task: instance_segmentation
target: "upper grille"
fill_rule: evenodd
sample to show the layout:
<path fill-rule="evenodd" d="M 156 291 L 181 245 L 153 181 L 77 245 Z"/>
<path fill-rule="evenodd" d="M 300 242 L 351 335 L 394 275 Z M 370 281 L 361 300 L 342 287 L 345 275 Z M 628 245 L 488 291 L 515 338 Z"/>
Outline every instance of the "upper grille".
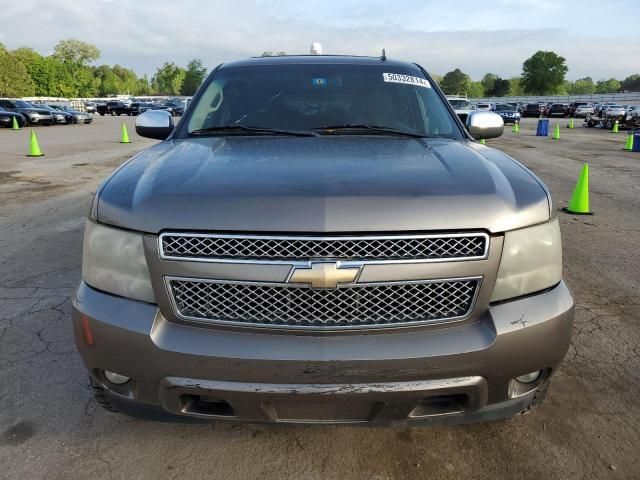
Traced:
<path fill-rule="evenodd" d="M 163 258 L 188 259 L 288 260 L 336 259 L 345 260 L 466 260 L 486 257 L 488 246 L 488 236 L 483 233 L 399 236 L 359 237 L 307 237 L 303 236 L 291 237 L 249 236 L 214 234 L 183 234 L 165 233 L 160 236 L 160 247 Z"/>
<path fill-rule="evenodd" d="M 177 313 L 184 318 L 202 321 L 263 326 L 280 326 L 316 328 L 380 327 L 449 320 L 464 317 L 471 311 L 480 279 L 468 279 L 442 280 L 408 283 L 372 284 L 354 284 L 333 289 L 313 289 L 294 286 L 252 283 L 221 283 L 213 281 L 169 279 L 169 285 Z"/>

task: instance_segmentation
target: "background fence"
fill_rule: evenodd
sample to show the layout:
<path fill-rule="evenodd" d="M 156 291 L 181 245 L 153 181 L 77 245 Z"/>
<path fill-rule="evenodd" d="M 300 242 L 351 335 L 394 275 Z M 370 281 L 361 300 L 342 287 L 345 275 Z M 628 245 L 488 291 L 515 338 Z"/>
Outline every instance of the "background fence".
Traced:
<path fill-rule="evenodd" d="M 634 104 L 640 104 L 640 92 L 627 92 L 623 93 L 597 94 L 576 95 L 554 96 L 520 96 L 498 97 L 486 97 L 469 100 L 476 102 L 509 103 L 515 102 L 532 103 L 544 102 L 545 103 L 551 102 L 556 103 L 570 103 L 576 101 L 583 101 L 592 103 L 613 102 L 623 105 Z"/>

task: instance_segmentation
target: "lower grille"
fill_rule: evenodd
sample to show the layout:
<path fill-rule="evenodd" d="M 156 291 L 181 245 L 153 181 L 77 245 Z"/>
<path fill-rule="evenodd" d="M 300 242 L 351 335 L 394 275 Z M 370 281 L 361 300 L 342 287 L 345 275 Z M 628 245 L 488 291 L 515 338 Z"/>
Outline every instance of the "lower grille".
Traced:
<path fill-rule="evenodd" d="M 269 284 L 223 283 L 201 280 L 168 280 L 177 314 L 182 318 L 217 323 L 281 327 L 330 328 L 352 328 L 393 326 L 458 319 L 467 316 L 472 309 L 480 278 L 401 283 L 349 285 L 334 289 L 315 289 Z"/>

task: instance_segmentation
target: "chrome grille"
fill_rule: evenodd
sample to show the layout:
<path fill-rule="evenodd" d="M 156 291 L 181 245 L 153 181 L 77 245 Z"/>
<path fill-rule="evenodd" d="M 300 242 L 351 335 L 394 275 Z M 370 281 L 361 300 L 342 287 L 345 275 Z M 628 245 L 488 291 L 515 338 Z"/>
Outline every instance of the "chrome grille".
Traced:
<path fill-rule="evenodd" d="M 275 260 L 302 260 L 325 259 L 356 260 L 468 260 L 486 257 L 488 246 L 488 236 L 483 233 L 399 236 L 355 237 L 310 237 L 306 236 L 286 237 L 226 235 L 222 234 L 183 234 L 165 233 L 160 236 L 161 257 L 172 259 L 204 259 Z"/>
<path fill-rule="evenodd" d="M 246 325 L 319 328 L 380 327 L 450 320 L 465 317 L 471 311 L 480 282 L 480 278 L 400 283 L 378 284 L 354 284 L 334 289 L 313 289 L 274 284 L 246 283 L 221 283 L 217 281 L 168 279 L 168 283 L 177 313 L 184 319 Z"/>

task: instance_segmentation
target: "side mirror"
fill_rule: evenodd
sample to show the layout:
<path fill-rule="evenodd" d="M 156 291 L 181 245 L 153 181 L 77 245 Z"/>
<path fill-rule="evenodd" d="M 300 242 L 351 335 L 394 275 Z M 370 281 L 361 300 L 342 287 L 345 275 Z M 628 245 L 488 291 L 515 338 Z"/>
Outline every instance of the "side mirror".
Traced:
<path fill-rule="evenodd" d="M 466 125 L 469 132 L 475 139 L 486 139 L 499 137 L 504 133 L 504 122 L 501 116 L 493 112 L 487 111 L 477 111 L 469 114 L 466 121 Z"/>
<path fill-rule="evenodd" d="M 174 128 L 173 120 L 169 112 L 160 110 L 151 110 L 140 114 L 136 119 L 135 125 L 137 134 L 143 137 L 151 138 L 160 140 L 164 140 L 170 135 Z"/>

